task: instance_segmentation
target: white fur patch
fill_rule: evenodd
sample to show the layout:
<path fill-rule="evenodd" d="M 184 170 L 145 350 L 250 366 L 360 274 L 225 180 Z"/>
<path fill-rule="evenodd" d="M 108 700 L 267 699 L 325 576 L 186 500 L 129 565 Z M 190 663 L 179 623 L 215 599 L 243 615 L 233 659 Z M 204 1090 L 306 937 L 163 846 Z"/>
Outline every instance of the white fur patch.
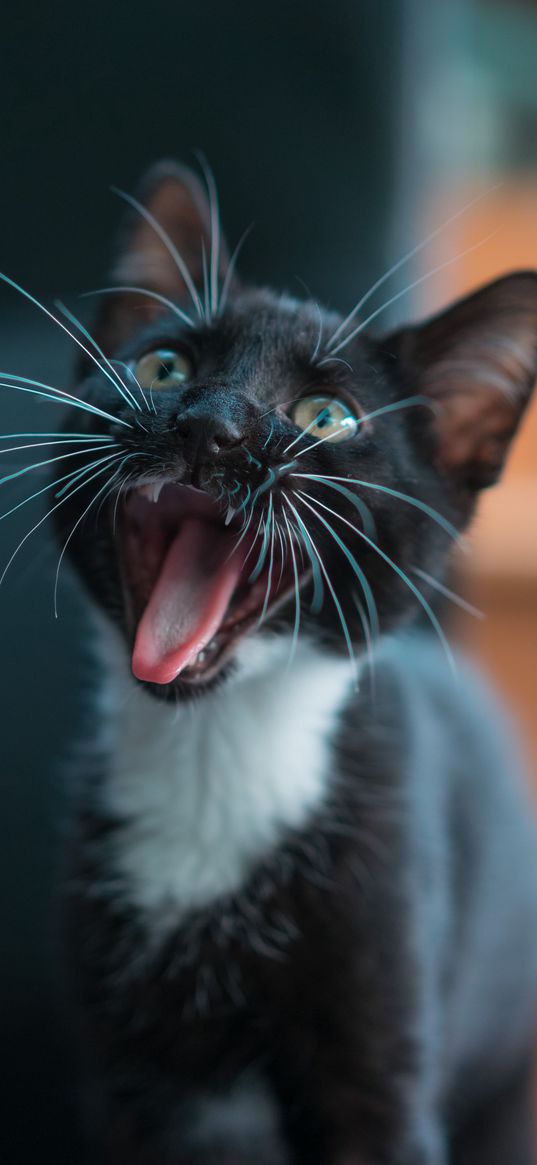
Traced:
<path fill-rule="evenodd" d="M 124 646 L 114 647 L 114 684 L 121 697 L 113 712 L 115 742 L 111 770 L 104 788 L 104 809 L 125 822 L 116 836 L 113 862 L 130 902 L 143 912 L 157 912 L 164 925 L 189 908 L 203 907 L 223 895 L 238 890 L 256 863 L 280 843 L 289 829 L 303 827 L 325 796 L 330 774 L 329 749 L 338 714 L 352 689 L 352 673 L 348 661 L 334 658 L 303 641 L 286 671 L 290 640 L 258 636 L 242 644 L 240 673 L 225 685 L 196 702 L 176 706 L 156 700 L 128 675 Z M 113 632 L 107 623 L 106 644 L 109 659 Z"/>
<path fill-rule="evenodd" d="M 187 1149 L 206 1150 L 228 1143 L 252 1151 L 252 1146 L 261 1144 L 265 1147 L 268 1139 L 279 1136 L 279 1113 L 273 1095 L 260 1081 L 246 1079 L 226 1094 L 218 1097 L 209 1095 L 200 1097 L 193 1107 L 186 1133 Z"/>

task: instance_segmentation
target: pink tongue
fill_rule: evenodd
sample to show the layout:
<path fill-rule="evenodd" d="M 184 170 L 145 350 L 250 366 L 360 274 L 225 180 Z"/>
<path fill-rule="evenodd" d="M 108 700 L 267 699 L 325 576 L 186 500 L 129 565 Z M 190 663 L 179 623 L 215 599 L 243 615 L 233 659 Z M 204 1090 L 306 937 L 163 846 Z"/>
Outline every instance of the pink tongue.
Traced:
<path fill-rule="evenodd" d="M 195 517 L 186 520 L 169 548 L 156 583 L 138 628 L 132 659 L 132 669 L 138 679 L 160 684 L 169 683 L 189 664 L 214 636 L 224 619 L 229 602 L 241 574 L 243 555 L 241 551 L 230 555 L 233 539 L 230 533 Z"/>

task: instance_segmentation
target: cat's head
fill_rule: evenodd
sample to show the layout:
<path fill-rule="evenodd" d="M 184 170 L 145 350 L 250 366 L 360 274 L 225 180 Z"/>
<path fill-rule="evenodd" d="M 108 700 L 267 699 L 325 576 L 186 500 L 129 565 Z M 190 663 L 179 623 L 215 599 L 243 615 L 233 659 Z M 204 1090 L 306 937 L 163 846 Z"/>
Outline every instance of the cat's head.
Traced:
<path fill-rule="evenodd" d="M 292 650 L 298 636 L 313 636 L 330 650 L 359 656 L 378 635 L 423 613 L 431 618 L 432 578 L 440 580 L 454 539 L 470 518 L 478 489 L 494 484 L 533 386 L 537 367 L 537 275 L 528 271 L 502 278 L 425 323 L 376 339 L 361 329 L 354 314 L 346 321 L 313 303 L 242 285 L 220 235 L 217 213 L 192 173 L 165 163 L 151 172 L 126 223 L 111 283 L 117 290 L 104 294 L 85 360 L 75 394 L 97 410 L 69 416 L 69 426 L 96 437 L 81 474 L 80 464 L 53 499 L 59 532 L 91 593 L 122 630 L 136 677 L 158 694 L 187 697 L 233 674 L 244 643 L 256 636 L 284 637 Z"/>

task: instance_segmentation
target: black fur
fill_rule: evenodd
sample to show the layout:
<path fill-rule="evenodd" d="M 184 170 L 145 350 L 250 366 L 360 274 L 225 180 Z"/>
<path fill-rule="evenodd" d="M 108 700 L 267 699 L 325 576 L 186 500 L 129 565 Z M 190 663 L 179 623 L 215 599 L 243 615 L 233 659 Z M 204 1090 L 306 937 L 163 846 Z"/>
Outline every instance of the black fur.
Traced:
<path fill-rule="evenodd" d="M 380 616 L 374 690 L 367 678 L 343 712 L 334 745 L 330 796 L 307 832 L 297 832 L 256 868 L 240 894 L 179 921 L 172 936 L 145 958 L 141 922 L 108 892 L 107 841 L 119 824 L 97 814 L 95 791 L 108 774 L 105 754 L 88 773 L 73 854 L 69 917 L 76 987 L 83 1006 L 84 1043 L 98 1087 L 91 1122 L 99 1127 L 113 1165 L 244 1164 L 248 1162 L 361 1165 L 529 1165 L 529 1066 L 537 1003 L 537 854 L 532 824 L 516 779 L 516 762 L 497 725 L 497 712 L 464 666 L 455 684 L 414 593 L 374 549 L 333 520 L 369 580 Z M 534 382 L 537 351 L 537 276 L 525 272 L 491 286 L 433 322 L 378 341 L 360 336 L 344 350 L 345 362 L 327 359 L 323 344 L 314 360 L 320 318 L 314 305 L 234 285 L 228 304 L 217 318 L 190 329 L 151 302 L 119 293 L 103 306 L 97 334 L 108 355 L 128 363 L 163 342 L 190 354 L 195 378 L 181 391 L 155 394 L 157 412 L 129 430 L 87 416 L 88 431 L 114 433 L 127 454 L 132 481 L 162 470 L 212 492 L 216 465 L 211 433 L 236 429 L 241 440 L 216 458 L 225 489 L 260 485 L 268 470 L 287 465 L 286 445 L 298 433 L 280 405 L 307 392 L 327 392 L 350 400 L 364 414 L 420 393 L 423 402 L 373 418 L 354 441 L 315 448 L 279 478 L 272 494 L 276 514 L 285 512 L 281 496 L 298 470 L 382 484 L 417 498 L 462 530 L 472 514 L 476 488 L 494 481 Z M 383 492 L 350 486 L 372 511 L 378 544 L 412 580 L 416 566 L 441 579 L 447 569 L 451 539 L 423 510 Z M 252 1074 L 264 1080 L 278 1108 L 279 1131 L 256 1128 L 250 1138 L 231 1130 L 227 1139 L 196 1150 L 189 1132 L 202 1096 L 222 1096 Z M 79 524 L 68 548 L 88 590 L 129 638 L 112 528 L 113 494 L 99 517 Z M 145 198 L 175 241 L 196 262 L 191 230 L 205 231 L 204 209 L 186 174 L 165 169 L 148 185 Z M 327 565 L 358 655 L 365 647 L 354 571 L 324 526 L 301 510 Z M 319 615 L 309 615 L 312 583 L 304 579 L 302 632 L 338 655 L 347 651 L 337 610 L 327 597 Z M 126 421 L 134 417 L 107 380 L 86 364 L 77 393 Z M 166 256 L 152 251 L 143 284 L 187 305 L 181 279 L 174 288 Z M 359 516 L 348 498 L 310 481 L 306 491 L 359 527 Z M 59 533 L 64 539 L 92 497 L 91 485 L 55 511 Z M 190 699 L 193 689 L 179 679 L 165 688 L 148 685 L 156 697 Z M 295 610 L 291 600 L 268 621 L 272 634 L 292 628 Z M 140 263 L 151 238 L 132 225 L 126 247 Z M 188 204 L 190 216 L 169 213 L 175 189 Z M 326 313 L 321 318 L 325 342 L 340 320 Z M 231 679 L 232 659 L 210 685 Z M 244 456 L 246 446 L 261 466 Z"/>

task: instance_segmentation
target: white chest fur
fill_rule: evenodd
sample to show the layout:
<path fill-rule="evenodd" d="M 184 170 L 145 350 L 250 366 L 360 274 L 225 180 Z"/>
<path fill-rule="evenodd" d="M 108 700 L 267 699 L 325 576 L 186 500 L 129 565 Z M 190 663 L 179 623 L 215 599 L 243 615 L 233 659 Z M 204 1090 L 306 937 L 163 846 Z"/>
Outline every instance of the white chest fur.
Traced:
<path fill-rule="evenodd" d="M 253 668 L 248 660 L 241 676 L 195 703 L 177 707 L 157 701 L 124 675 L 123 691 L 115 718 L 113 764 L 104 790 L 105 808 L 125 822 L 116 835 L 113 862 L 131 904 L 144 912 L 156 912 L 164 922 L 190 908 L 205 906 L 220 896 L 238 890 L 257 861 L 278 845 L 289 829 L 303 826 L 322 801 L 328 785 L 330 744 L 339 712 L 353 686 L 349 663 L 329 656 L 303 643 L 289 669 L 285 667 L 288 644 L 264 645 L 258 641 L 252 648 L 257 653 Z"/>

